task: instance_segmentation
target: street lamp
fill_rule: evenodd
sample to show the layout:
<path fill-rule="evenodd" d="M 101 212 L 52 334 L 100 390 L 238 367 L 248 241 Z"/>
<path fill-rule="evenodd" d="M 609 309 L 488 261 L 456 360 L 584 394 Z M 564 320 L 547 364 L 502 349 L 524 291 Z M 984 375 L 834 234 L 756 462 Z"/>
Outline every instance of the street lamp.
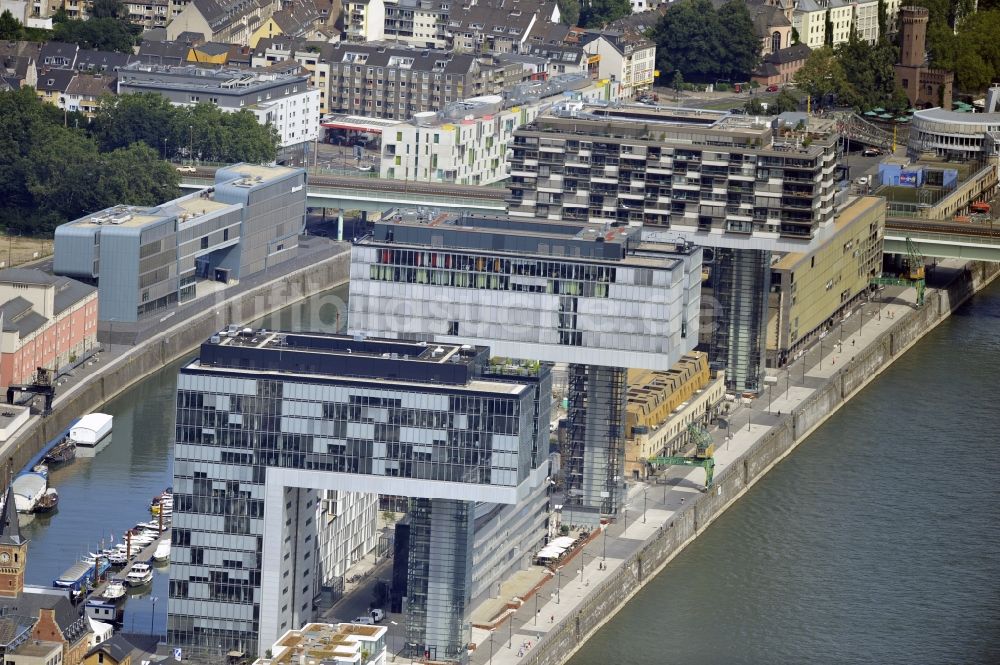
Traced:
<path fill-rule="evenodd" d="M 603 526 L 602 549 L 602 561 L 606 561 L 606 546 L 608 526 L 607 524 Z"/>
<path fill-rule="evenodd" d="M 648 487 L 644 489 L 643 496 L 644 502 L 643 517 L 642 521 L 645 525 L 646 521 L 647 501 Z"/>
<path fill-rule="evenodd" d="M 489 662 L 491 665 L 492 661 L 494 646 L 494 631 L 490 629 L 490 655 Z"/>
<path fill-rule="evenodd" d="M 155 613 L 155 607 L 157 599 L 157 596 L 152 596 L 151 599 L 152 603 L 151 626 L 151 635 L 156 634 L 154 633 Z"/>
<path fill-rule="evenodd" d="M 561 566 L 557 570 L 557 580 L 556 599 L 556 603 L 560 605 L 561 595 Z"/>

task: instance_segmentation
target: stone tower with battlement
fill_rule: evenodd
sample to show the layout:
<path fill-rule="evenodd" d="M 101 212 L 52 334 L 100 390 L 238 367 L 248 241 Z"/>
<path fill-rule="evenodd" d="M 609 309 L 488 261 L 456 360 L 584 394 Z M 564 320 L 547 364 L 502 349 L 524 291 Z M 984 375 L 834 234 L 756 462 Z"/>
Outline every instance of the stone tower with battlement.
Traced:
<path fill-rule="evenodd" d="M 898 19 L 900 32 L 901 49 L 900 60 L 895 66 L 896 79 L 904 90 L 912 106 L 922 108 L 939 106 L 947 110 L 951 109 L 952 101 L 953 73 L 945 70 L 929 68 L 926 63 L 926 34 L 929 15 L 927 8 L 914 6 L 900 7 Z"/>

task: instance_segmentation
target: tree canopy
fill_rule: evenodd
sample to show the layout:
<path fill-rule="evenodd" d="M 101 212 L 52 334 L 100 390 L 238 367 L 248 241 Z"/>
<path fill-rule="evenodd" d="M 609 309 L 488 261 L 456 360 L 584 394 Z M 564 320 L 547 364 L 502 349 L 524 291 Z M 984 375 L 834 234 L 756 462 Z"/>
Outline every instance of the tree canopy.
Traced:
<path fill-rule="evenodd" d="M 53 40 L 60 41 L 76 44 L 82 48 L 121 52 L 131 54 L 141 32 L 141 26 L 135 26 L 123 20 L 110 17 L 92 18 L 86 21 L 78 20 L 69 20 L 61 22 L 54 22 L 53 29 Z"/>
<path fill-rule="evenodd" d="M 97 143 L 82 130 L 63 126 L 64 116 L 62 111 L 39 100 L 31 88 L 24 88 L 14 91 L 0 92 L 0 199 L 5 203 L 0 209 L 0 225 L 27 234 L 48 235 L 59 224 L 118 203 L 152 205 L 177 196 L 178 174 L 168 163 L 161 161 L 155 151 L 141 143 L 103 153 L 99 151 Z"/>
<path fill-rule="evenodd" d="M 587 0 L 587 2 L 578 3 L 579 9 L 579 26 L 589 28 L 600 28 L 615 20 L 628 16 L 632 13 L 630 0 Z"/>
<path fill-rule="evenodd" d="M 760 42 L 755 33 L 752 20 L 745 4 L 740 0 L 729 0 L 717 12 L 709 0 L 681 0 L 670 5 L 649 36 L 657 43 L 657 66 L 664 73 L 679 71 L 685 80 L 696 82 L 733 81 L 746 81 L 760 62 Z"/>
<path fill-rule="evenodd" d="M 277 153 L 278 137 L 273 127 L 260 125 L 254 115 L 245 109 L 232 114 L 224 112 L 214 105 L 205 103 L 190 107 L 174 107 L 164 97 L 150 93 L 121 95 L 104 99 L 93 123 L 92 131 L 102 150 L 109 151 L 143 142 L 157 152 L 167 156 L 196 157 L 207 161 L 260 163 L 273 161 Z"/>
<path fill-rule="evenodd" d="M 898 112 L 904 110 L 909 104 L 904 92 L 898 85 L 895 77 L 894 64 L 898 58 L 898 48 L 884 40 L 874 45 L 860 39 L 853 31 L 849 40 L 834 47 L 825 46 L 812 52 L 803 67 L 795 76 L 796 82 L 814 99 L 814 103 L 823 104 L 828 95 L 836 95 L 838 103 L 851 106 L 860 111 L 881 107 Z"/>
<path fill-rule="evenodd" d="M 557 0 L 557 5 L 560 11 L 560 19 L 563 24 L 572 27 L 576 26 L 579 22 L 581 7 L 580 0 Z"/>

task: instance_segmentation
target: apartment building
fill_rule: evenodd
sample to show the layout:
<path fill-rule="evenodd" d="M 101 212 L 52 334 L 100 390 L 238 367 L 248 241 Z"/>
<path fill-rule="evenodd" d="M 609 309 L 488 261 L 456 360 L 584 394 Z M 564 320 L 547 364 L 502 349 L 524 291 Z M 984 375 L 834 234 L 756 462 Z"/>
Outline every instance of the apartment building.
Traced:
<path fill-rule="evenodd" d="M 279 137 L 279 160 L 284 161 L 301 154 L 304 144 L 316 140 L 320 110 L 320 91 L 310 88 L 308 76 L 272 70 L 268 72 L 234 68 L 212 69 L 193 66 L 167 66 L 133 63 L 119 70 L 118 94 L 143 92 L 160 94 L 168 99 L 173 105 L 182 106 L 210 103 L 227 112 L 234 112 L 245 109 L 253 113 L 260 124 L 273 126 Z"/>
<path fill-rule="evenodd" d="M 215 186 L 153 207 L 119 205 L 61 225 L 56 230 L 53 272 L 98 284 L 100 320 L 130 322 L 197 297 L 199 281 L 228 282 L 245 278 L 297 255 L 298 238 L 305 220 L 305 171 L 286 167 L 239 164 L 217 170 Z"/>
<path fill-rule="evenodd" d="M 343 6 L 344 39 L 354 42 L 370 42 L 382 40 L 385 36 L 386 8 L 383 0 L 347 0 Z"/>
<path fill-rule="evenodd" d="M 607 81 L 595 82 L 582 74 L 571 74 L 515 85 L 502 97 L 495 95 L 468 99 L 450 104 L 438 113 L 422 113 L 383 132 L 380 177 L 415 181 L 480 185 L 505 180 L 509 175 L 506 156 L 515 129 L 534 120 L 538 115 L 557 103 L 569 99 L 588 101 L 614 100 L 615 85 Z"/>
<path fill-rule="evenodd" d="M 629 370 L 625 455 L 625 472 L 627 477 L 637 480 L 647 478 L 650 470 L 644 461 L 656 456 L 682 454 L 690 443 L 689 425 L 708 426 L 724 399 L 725 393 L 724 373 L 710 371 L 706 354 L 696 351 L 685 355 L 667 371 L 654 371 L 637 369 Z"/>
<path fill-rule="evenodd" d="M 477 96 L 500 93 L 519 79 L 520 69 L 514 66 L 500 66 L 468 54 L 456 54 L 448 51 L 396 46 L 384 42 L 365 44 L 357 43 L 323 44 L 307 43 L 303 49 L 295 51 L 295 59 L 311 72 L 313 84 L 320 90 L 320 105 L 327 112 L 338 112 L 375 118 L 408 119 L 418 113 L 438 111 L 450 103 Z"/>
<path fill-rule="evenodd" d="M 422 48 L 446 48 L 449 43 L 446 32 L 446 28 L 452 0 L 386 0 L 385 5 L 385 13 L 384 36 L 386 40 L 413 45 Z"/>
<path fill-rule="evenodd" d="M 788 252 L 772 265 L 771 290 L 769 294 L 769 309 L 767 355 L 768 367 L 783 366 L 796 352 L 827 331 L 834 321 L 867 290 L 871 279 L 881 273 L 886 203 L 882 197 L 861 197 L 839 211 L 833 226 L 833 233 L 819 246 L 807 252 Z"/>
<path fill-rule="evenodd" d="M 804 251 L 827 235 L 833 222 L 838 137 L 832 127 L 817 123 L 799 134 L 776 130 L 754 119 L 712 111 L 593 105 L 566 103 L 515 131 L 510 167 L 510 215 L 607 224 L 642 226 L 644 240 L 654 241 L 683 239 L 713 249 L 702 294 L 717 305 L 705 313 L 702 341 L 715 368 L 725 368 L 731 390 L 758 391 L 764 366 L 766 313 L 772 251 Z"/>
<path fill-rule="evenodd" d="M 352 331 L 446 343 L 472 343 L 489 339 L 495 352 L 506 357 L 569 363 L 570 437 L 562 456 L 568 496 L 563 519 L 573 524 L 596 525 L 601 515 L 616 514 L 621 505 L 626 367 L 666 369 L 697 343 L 702 251 L 690 245 L 648 245 L 640 242 L 640 229 L 512 217 L 435 213 L 422 218 L 417 213 L 386 216 L 375 225 L 373 236 L 358 242 L 352 255 L 349 327 Z M 594 364 L 585 364 L 593 353 Z"/>
<path fill-rule="evenodd" d="M 171 19 L 170 8 L 173 3 L 172 0 L 135 0 L 124 3 L 129 22 L 141 26 L 147 30 L 155 28 L 164 28 Z"/>
<path fill-rule="evenodd" d="M 618 95 L 623 98 L 630 98 L 642 91 L 651 88 L 654 82 L 656 48 L 655 43 L 638 34 L 617 31 L 586 32 L 579 40 L 586 54 L 597 59 L 597 76 L 601 79 L 609 79 L 617 83 L 620 89 Z"/>
<path fill-rule="evenodd" d="M 252 34 L 272 15 L 281 8 L 280 3 L 275 0 L 191 0 L 166 26 L 167 40 L 177 40 L 185 33 L 200 34 L 207 41 L 248 45 Z"/>
<path fill-rule="evenodd" d="M 251 331 L 234 336 L 212 337 L 179 372 L 174 473 L 175 506 L 166 643 L 202 658 L 228 649 L 263 655 L 282 634 L 313 619 L 313 588 L 321 565 L 312 558 L 320 526 L 315 521 L 318 492 L 334 490 L 410 497 L 405 639 L 409 656 L 430 652 L 439 660 L 462 660 L 469 642 L 474 541 L 479 504 L 520 504 L 522 498 L 544 490 L 548 473 L 547 457 L 538 454 L 539 381 L 488 372 L 490 349 L 468 345 L 419 343 L 341 335 Z"/>
<path fill-rule="evenodd" d="M 849 40 L 852 30 L 856 30 L 859 38 L 870 43 L 875 43 L 878 39 L 878 0 L 862 0 L 858 2 L 850 2 L 846 0 L 799 0 L 795 7 L 792 22 L 801 42 L 813 49 L 823 47 L 827 40 L 827 20 L 829 16 L 832 32 L 832 42 L 834 46 Z"/>

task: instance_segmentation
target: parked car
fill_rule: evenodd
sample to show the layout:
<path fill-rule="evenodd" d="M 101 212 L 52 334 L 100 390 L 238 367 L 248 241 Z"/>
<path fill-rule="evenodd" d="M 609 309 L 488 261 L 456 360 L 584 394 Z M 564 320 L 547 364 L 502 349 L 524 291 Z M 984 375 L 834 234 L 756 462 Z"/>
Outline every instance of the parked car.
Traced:
<path fill-rule="evenodd" d="M 777 85 L 773 84 L 768 86 L 767 85 L 766 92 L 770 93 L 777 92 L 778 92 L 779 88 Z"/>
<path fill-rule="evenodd" d="M 742 108 L 735 107 L 730 109 L 729 108 L 729 113 L 735 115 L 741 115 L 745 114 L 745 110 Z"/>
<path fill-rule="evenodd" d="M 195 173 L 197 169 L 193 166 L 180 166 L 176 167 L 176 172 L 187 173 Z"/>
<path fill-rule="evenodd" d="M 881 149 L 874 147 L 870 147 L 863 150 L 862 154 L 866 157 L 881 156 L 883 153 Z"/>
<path fill-rule="evenodd" d="M 372 620 L 376 623 L 378 623 L 385 619 L 385 614 L 383 610 L 379 608 L 374 608 L 369 611 Z"/>
<path fill-rule="evenodd" d="M 353 619 L 350 623 L 360 625 L 374 625 L 375 623 L 374 619 L 370 616 L 361 616 Z"/>

